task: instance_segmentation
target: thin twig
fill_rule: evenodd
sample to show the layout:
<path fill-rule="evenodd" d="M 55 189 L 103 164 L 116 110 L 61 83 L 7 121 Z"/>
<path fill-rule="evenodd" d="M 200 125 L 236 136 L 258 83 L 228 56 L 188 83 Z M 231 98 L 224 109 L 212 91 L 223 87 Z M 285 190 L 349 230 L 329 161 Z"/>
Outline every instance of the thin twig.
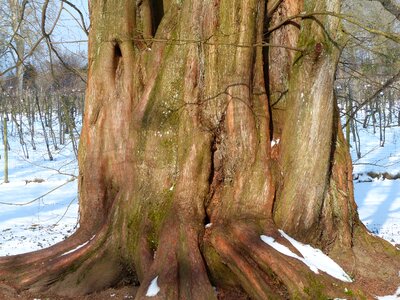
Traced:
<path fill-rule="evenodd" d="M 67 207 L 66 208 L 66 209 L 63 214 L 57 221 L 57 222 L 52 225 L 54 226 L 58 225 L 58 223 L 64 218 L 72 204 L 76 199 L 77 201 L 77 199 L 75 196 L 69 203 Z"/>
<path fill-rule="evenodd" d="M 72 178 L 70 179 L 64 183 L 56 187 L 42 195 L 30 201 L 23 203 L 19 203 L 1 202 L 0 200 L 0 204 L 4 205 L 13 206 L 25 206 L 33 203 L 37 201 L 57 190 L 71 182 L 75 180 L 75 178 Z"/>

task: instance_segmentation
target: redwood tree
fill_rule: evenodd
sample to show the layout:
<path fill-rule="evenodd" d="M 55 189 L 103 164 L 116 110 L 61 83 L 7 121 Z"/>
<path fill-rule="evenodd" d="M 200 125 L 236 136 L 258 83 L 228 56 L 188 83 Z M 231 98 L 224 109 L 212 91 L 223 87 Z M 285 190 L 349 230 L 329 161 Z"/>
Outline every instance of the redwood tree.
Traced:
<path fill-rule="evenodd" d="M 399 284 L 400 257 L 398 251 L 388 243 L 370 234 L 359 220 L 353 194 L 351 158 L 342 133 L 333 88 L 334 77 L 342 40 L 340 19 L 332 15 L 340 11 L 340 0 L 208 0 L 152 0 L 132 1 L 91 0 L 91 27 L 89 45 L 89 72 L 84 121 L 79 152 L 80 174 L 80 228 L 72 237 L 52 247 L 37 252 L 0 259 L 0 276 L 3 281 L 19 290 L 44 291 L 69 295 L 85 294 L 107 288 L 127 279 L 140 284 L 136 299 L 145 298 L 150 283 L 156 278 L 160 289 L 155 299 L 204 299 L 249 297 L 253 299 L 320 299 L 340 297 L 368 298 L 394 290 Z M 316 274 L 300 261 L 279 252 L 262 242 L 259 235 L 268 235 L 295 251 L 277 229 L 321 249 L 342 266 L 353 279 L 352 283 L 340 281 L 322 272 Z"/>

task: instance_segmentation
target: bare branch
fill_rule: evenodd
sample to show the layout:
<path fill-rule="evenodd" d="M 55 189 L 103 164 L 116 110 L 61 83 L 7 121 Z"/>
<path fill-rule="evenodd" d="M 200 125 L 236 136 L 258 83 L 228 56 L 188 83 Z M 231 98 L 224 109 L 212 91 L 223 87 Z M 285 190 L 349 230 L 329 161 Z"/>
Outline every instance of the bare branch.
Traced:
<path fill-rule="evenodd" d="M 22 64 L 24 63 L 26 59 L 33 55 L 36 49 L 45 38 L 46 35 L 50 36 L 54 30 L 59 19 L 61 14 L 61 8 L 59 12 L 59 13 L 52 27 L 48 33 L 44 30 L 43 30 L 46 21 L 42 19 L 42 32 L 43 34 L 36 42 L 31 48 L 31 49 L 27 55 L 26 55 L 15 64 L 0 73 L 0 77 L 7 73 L 17 68 Z M 43 6 L 42 14 L 46 19 L 46 13 L 49 0 L 46 0 Z"/>
<path fill-rule="evenodd" d="M 357 108 L 353 110 L 351 114 L 350 115 L 350 111 L 347 111 L 346 114 L 348 114 L 350 116 L 349 120 L 354 118 L 357 112 L 363 107 L 367 104 L 371 102 L 383 91 L 387 88 L 391 86 L 393 83 L 397 82 L 400 78 L 400 71 L 392 77 L 383 84 L 382 84 L 380 88 L 379 88 L 367 99 L 360 104 Z M 346 125 L 347 126 L 348 121 L 342 127 L 343 129 Z"/>
<path fill-rule="evenodd" d="M 42 33 L 47 42 L 48 47 L 50 48 L 53 53 L 54 53 L 65 68 L 73 73 L 79 77 L 82 81 L 86 83 L 86 81 L 80 73 L 80 72 L 66 63 L 57 50 L 51 40 L 51 34 L 53 30 L 51 30 L 48 34 L 46 31 L 46 17 L 49 0 L 46 0 L 43 5 L 42 12 L 42 20 L 41 27 Z M 61 14 L 63 7 L 63 3 L 66 1 L 62 1 L 60 9 L 58 14 L 54 22 L 53 28 L 55 27 L 61 15 Z"/>
<path fill-rule="evenodd" d="M 15 206 L 25 206 L 33 203 L 37 201 L 57 190 L 75 180 L 75 178 L 72 178 L 70 179 L 64 183 L 56 187 L 42 195 L 34 199 L 27 202 L 21 203 L 20 203 L 0 202 L 0 205 Z"/>
<path fill-rule="evenodd" d="M 6 45 L 11 45 L 13 40 L 14 40 L 15 36 L 18 35 L 18 32 L 21 26 L 22 22 L 24 19 L 25 11 L 27 3 L 28 5 L 28 0 L 24 0 L 21 5 L 21 10 L 20 15 L 18 19 L 18 23 L 16 27 L 14 28 L 13 29 L 13 33 L 10 39 Z"/>
<path fill-rule="evenodd" d="M 362 23 L 362 21 L 358 20 L 353 16 L 345 14 L 340 14 L 332 12 L 327 11 L 325 12 L 316 12 L 304 13 L 296 15 L 290 16 L 281 22 L 274 26 L 268 29 L 268 34 L 269 34 L 287 24 L 291 21 L 297 19 L 313 19 L 317 16 L 330 16 L 338 18 L 346 21 L 361 28 L 362 29 L 370 33 L 383 36 L 390 40 L 400 44 L 400 35 L 395 33 L 391 33 L 380 30 L 375 29 L 368 26 Z"/>
<path fill-rule="evenodd" d="M 82 25 L 81 27 L 87 36 L 89 33 L 89 27 L 86 26 L 85 19 L 83 14 L 80 9 L 76 8 L 78 7 L 74 5 L 74 4 L 67 0 L 63 0 L 61 1 L 73 8 L 79 15 L 81 19 Z"/>

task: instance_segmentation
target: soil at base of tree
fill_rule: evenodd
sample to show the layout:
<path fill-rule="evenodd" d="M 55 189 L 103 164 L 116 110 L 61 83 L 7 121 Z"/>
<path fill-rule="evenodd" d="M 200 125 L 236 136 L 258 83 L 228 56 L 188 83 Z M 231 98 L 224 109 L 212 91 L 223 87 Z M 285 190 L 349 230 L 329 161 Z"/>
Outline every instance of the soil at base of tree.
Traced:
<path fill-rule="evenodd" d="M 3 300 L 107 300 L 119 300 L 134 299 L 136 295 L 137 291 L 139 287 L 131 285 L 129 286 L 124 286 L 117 288 L 112 288 L 99 292 L 83 296 L 73 296 L 75 297 L 60 296 L 52 294 L 45 294 L 24 292 L 18 293 L 14 290 L 9 287 L 0 284 L 0 299 Z M 242 292 L 230 290 L 218 289 L 218 292 L 216 289 L 217 298 L 221 300 L 250 300 L 250 298 Z"/>
<path fill-rule="evenodd" d="M 7 287 L 0 286 L 0 299 L 5 300 L 73 300 L 109 300 L 134 299 L 137 291 L 138 287 L 134 286 L 125 286 L 118 288 L 112 288 L 99 292 L 84 296 L 66 297 L 49 294 L 45 294 L 24 292 L 19 293 Z"/>

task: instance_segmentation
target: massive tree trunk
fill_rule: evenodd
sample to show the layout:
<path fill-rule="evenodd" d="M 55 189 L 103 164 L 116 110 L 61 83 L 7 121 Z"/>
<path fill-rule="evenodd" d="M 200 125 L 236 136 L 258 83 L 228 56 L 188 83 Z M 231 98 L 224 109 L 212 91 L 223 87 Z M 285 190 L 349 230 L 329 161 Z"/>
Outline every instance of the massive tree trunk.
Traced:
<path fill-rule="evenodd" d="M 0 278 L 17 288 L 71 295 L 89 293 L 114 285 L 127 278 L 139 284 L 137 299 L 145 298 L 150 283 L 156 281 L 160 288 L 156 299 L 204 299 L 249 297 L 253 299 L 318 299 L 346 297 L 346 292 L 360 298 L 388 292 L 399 284 L 400 257 L 394 247 L 368 233 L 359 220 L 353 195 L 351 162 L 348 148 L 340 128 L 338 113 L 332 87 L 340 49 L 340 23 L 338 18 L 321 15 L 285 21 L 288 16 L 326 11 L 339 12 L 340 0 L 270 1 L 255 0 L 171 1 L 117 1 L 91 0 L 91 24 L 89 51 L 89 75 L 84 122 L 79 152 L 80 172 L 80 228 L 71 238 L 50 248 L 35 253 L 0 259 Z M 340 281 L 323 272 L 317 274 L 299 260 L 276 251 L 261 240 L 259 235 L 267 235 L 295 251 L 277 229 L 281 229 L 291 236 L 321 249 L 339 263 L 354 278 L 352 283 Z"/>

